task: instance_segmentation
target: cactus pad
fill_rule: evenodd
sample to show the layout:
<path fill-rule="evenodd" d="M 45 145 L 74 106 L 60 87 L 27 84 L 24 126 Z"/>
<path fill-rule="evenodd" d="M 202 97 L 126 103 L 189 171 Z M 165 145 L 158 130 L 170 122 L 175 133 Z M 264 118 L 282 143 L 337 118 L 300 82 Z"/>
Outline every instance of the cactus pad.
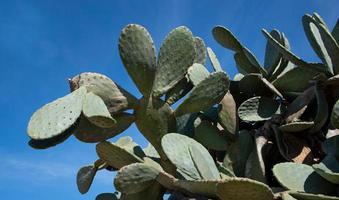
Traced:
<path fill-rule="evenodd" d="M 146 148 L 143 149 L 144 152 L 146 156 L 153 158 L 160 158 L 160 156 L 152 144 L 149 143 Z"/>
<path fill-rule="evenodd" d="M 300 67 L 304 67 L 308 65 L 308 63 L 304 61 L 300 58 L 295 55 L 286 47 L 279 42 L 269 33 L 264 29 L 263 28 L 262 32 L 266 38 L 267 38 L 269 43 L 270 43 L 283 55 L 285 59 L 287 59 L 296 65 Z"/>
<path fill-rule="evenodd" d="M 191 32 L 188 28 L 182 26 L 175 29 L 171 31 L 162 44 L 160 50 L 158 58 L 157 68 L 153 88 L 153 95 L 160 96 L 165 93 L 170 89 L 183 78 L 186 73 L 188 68 L 193 64 L 196 53 L 195 52 L 195 44 L 193 36 Z"/>
<path fill-rule="evenodd" d="M 339 49 L 338 45 L 335 40 L 325 26 L 314 18 L 314 16 L 306 15 L 304 15 L 302 19 L 304 30 L 309 41 L 314 50 L 322 61 L 327 66 L 329 71 L 333 74 L 337 74 L 339 71 L 339 59 L 338 57 L 339 53 Z M 336 73 L 333 72 L 335 71 Z"/>
<path fill-rule="evenodd" d="M 217 184 L 217 193 L 218 197 L 222 200 L 249 200 L 247 199 L 256 200 L 272 200 L 273 198 L 273 193 L 271 189 L 266 185 L 260 182 L 249 179 L 243 178 L 230 178 L 222 182 Z"/>
<path fill-rule="evenodd" d="M 227 92 L 219 104 L 220 105 L 220 109 L 218 113 L 218 120 L 222 127 L 228 132 L 235 135 L 238 129 L 238 123 L 236 105 L 235 100 L 230 92 Z"/>
<path fill-rule="evenodd" d="M 218 59 L 217 58 L 213 50 L 209 47 L 207 47 L 207 50 L 208 56 L 213 67 L 215 71 L 223 71 L 223 70 Z"/>
<path fill-rule="evenodd" d="M 114 167 L 119 169 L 124 166 L 127 165 L 134 163 L 141 162 L 142 164 L 143 160 L 123 148 L 109 142 L 105 141 L 96 145 L 96 151 L 100 159 L 104 160 L 107 164 Z"/>
<path fill-rule="evenodd" d="M 156 68 L 156 61 L 155 48 L 151 37 L 147 30 L 143 27 L 139 25 L 135 24 L 129 24 L 122 30 L 119 41 L 119 50 L 121 59 L 127 71 L 138 88 L 143 95 L 147 95 L 151 91 L 155 74 Z"/>
<path fill-rule="evenodd" d="M 203 65 L 198 63 L 194 63 L 190 68 L 189 66 L 188 72 L 187 72 L 189 80 L 191 81 L 194 86 L 198 85 L 201 81 L 208 77 L 210 73 L 209 72 Z"/>
<path fill-rule="evenodd" d="M 238 69 L 238 71 L 244 74 L 253 73 L 260 73 L 260 68 L 259 68 L 251 63 L 247 57 L 243 52 L 239 52 L 234 55 L 234 59 L 236 63 L 236 65 Z"/>
<path fill-rule="evenodd" d="M 190 113 L 207 110 L 211 106 L 216 103 L 220 102 L 228 90 L 229 82 L 228 76 L 223 72 L 213 72 L 196 86 L 193 89 L 188 97 L 182 102 L 175 111 L 175 115 L 178 116 L 188 113 Z"/>
<path fill-rule="evenodd" d="M 205 65 L 206 61 L 206 47 L 204 41 L 199 37 L 194 37 L 195 46 L 196 54 L 194 61 L 194 63 L 198 63 L 204 65 Z"/>
<path fill-rule="evenodd" d="M 269 72 L 269 74 L 273 74 L 274 71 L 277 66 L 277 64 L 280 60 L 281 59 L 281 55 L 279 51 L 269 42 L 267 42 L 266 45 L 265 55 L 264 66 Z M 281 33 L 277 30 L 275 29 L 270 32 L 270 35 L 282 44 L 283 40 Z"/>
<path fill-rule="evenodd" d="M 83 167 L 78 171 L 77 176 L 77 183 L 78 189 L 81 194 L 83 194 L 87 193 L 92 183 L 97 170 L 94 166 L 90 165 L 91 166 L 87 166 Z"/>
<path fill-rule="evenodd" d="M 339 162 L 334 156 L 328 155 L 318 164 L 315 164 L 312 166 L 315 171 L 321 176 L 328 181 L 335 184 L 339 184 Z"/>
<path fill-rule="evenodd" d="M 313 79 L 319 72 L 311 68 L 301 67 L 296 67 L 287 72 L 283 75 L 271 83 L 280 91 L 283 92 L 302 92 L 309 87 L 309 81 Z"/>
<path fill-rule="evenodd" d="M 241 119 L 245 121 L 261 121 L 266 120 L 271 118 L 271 116 L 277 112 L 279 108 L 279 103 L 278 103 L 272 99 L 267 97 L 254 97 L 247 100 L 240 105 L 238 109 L 238 114 L 240 118 Z"/>
<path fill-rule="evenodd" d="M 196 142 L 193 142 L 189 147 L 189 152 L 194 163 L 199 173 L 204 180 L 213 180 L 220 179 L 219 171 L 218 170 L 215 164 L 213 159 L 209 153 L 207 149 L 206 149 L 200 144 Z"/>
<path fill-rule="evenodd" d="M 201 177 L 198 171 L 195 166 L 190 154 L 189 147 L 192 143 L 197 143 L 196 141 L 186 136 L 174 133 L 169 133 L 162 137 L 161 144 L 163 150 L 166 155 L 171 162 L 176 166 L 178 171 L 182 173 L 181 174 L 187 178 L 197 180 L 201 179 Z"/>
<path fill-rule="evenodd" d="M 281 185 L 285 188 L 291 190 L 303 192 L 313 193 L 317 193 L 326 194 L 331 193 L 335 190 L 333 185 L 324 179 L 314 171 L 312 167 L 304 164 L 288 163 L 278 163 L 273 168 L 273 173 L 276 178 Z"/>
<path fill-rule="evenodd" d="M 29 122 L 27 131 L 29 136 L 30 137 L 35 140 L 44 140 L 53 138 L 63 134 L 67 129 L 71 128 L 73 124 L 77 121 L 81 113 L 82 109 L 83 100 L 85 96 L 86 92 L 86 88 L 82 87 L 69 94 L 65 96 L 45 105 L 34 113 Z"/>
<path fill-rule="evenodd" d="M 148 165 L 141 163 L 135 163 L 131 164 L 121 168 L 118 172 L 114 180 L 114 184 L 117 190 L 125 194 L 131 194 L 140 192 L 144 190 L 153 184 L 159 172 L 158 170 Z"/>
<path fill-rule="evenodd" d="M 100 127 L 107 128 L 111 127 L 116 123 L 115 119 L 112 118 L 103 100 L 98 96 L 91 92 L 87 93 L 84 100 L 83 105 L 82 111 L 85 117 L 92 123 Z"/>
<path fill-rule="evenodd" d="M 242 50 L 242 46 L 240 42 L 238 40 L 233 34 L 233 33 L 224 27 L 220 26 L 215 26 L 212 31 L 214 39 L 221 45 L 224 47 L 232 50 L 238 52 Z"/>

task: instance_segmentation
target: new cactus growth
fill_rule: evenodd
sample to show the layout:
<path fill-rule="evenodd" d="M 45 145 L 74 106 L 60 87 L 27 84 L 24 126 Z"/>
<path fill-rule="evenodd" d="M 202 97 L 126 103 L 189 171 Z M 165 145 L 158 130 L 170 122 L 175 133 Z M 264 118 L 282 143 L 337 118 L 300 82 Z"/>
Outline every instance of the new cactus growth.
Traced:
<path fill-rule="evenodd" d="M 269 200 L 314 199 L 339 199 L 339 23 L 331 31 L 319 15 L 315 13 L 303 16 L 302 21 L 306 36 L 322 63 L 308 63 L 292 53 L 290 45 L 285 34 L 275 29 L 269 32 L 263 29 L 263 33 L 267 40 L 264 63 L 260 64 L 254 54 L 237 39 L 229 29 L 218 25 L 211 31 L 217 43 L 234 52 L 234 58 L 239 72 L 231 81 L 223 68 L 212 49 L 205 46 L 203 39 L 197 37 L 186 27 L 181 26 L 171 31 L 163 41 L 157 57 L 152 37 L 144 27 L 134 24 L 127 25 L 122 31 L 119 41 L 119 53 L 126 70 L 143 97 L 138 99 L 104 75 L 90 72 L 81 73 L 69 80 L 71 93 L 44 106 L 33 114 L 28 125 L 29 146 L 39 149 L 49 148 L 61 143 L 73 134 L 80 141 L 88 143 L 96 143 L 97 160 L 92 164 L 80 168 L 77 175 L 77 185 L 80 193 L 84 194 L 88 191 L 96 174 L 103 170 L 118 170 L 114 182 L 116 192 L 99 194 L 96 200 L 163 199 L 166 192 L 170 195 L 169 199 Z M 139 130 L 150 143 L 143 149 L 129 137 L 123 137 L 114 143 L 108 140 L 122 133 L 134 122 Z M 210 72 L 206 66 L 207 55 L 215 72 Z"/>

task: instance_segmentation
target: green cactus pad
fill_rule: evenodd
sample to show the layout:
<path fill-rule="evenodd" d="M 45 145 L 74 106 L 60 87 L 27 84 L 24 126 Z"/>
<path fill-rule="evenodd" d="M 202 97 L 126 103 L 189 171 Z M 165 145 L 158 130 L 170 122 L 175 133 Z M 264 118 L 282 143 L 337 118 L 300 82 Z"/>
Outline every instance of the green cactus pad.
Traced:
<path fill-rule="evenodd" d="M 217 184 L 217 193 L 218 197 L 222 200 L 249 200 L 247 199 L 256 200 L 273 200 L 273 193 L 271 189 L 266 185 L 260 182 L 249 179 L 243 178 L 232 178 L 225 180 L 222 182 Z"/>
<path fill-rule="evenodd" d="M 213 180 L 220 179 L 220 175 L 218 170 L 211 155 L 209 153 L 202 145 L 196 142 L 192 143 L 189 147 L 189 152 L 194 163 L 199 173 L 204 180 Z"/>
<path fill-rule="evenodd" d="M 339 162 L 335 157 L 331 155 L 327 155 L 319 164 L 316 164 L 312 165 L 313 169 L 321 176 L 328 181 L 335 184 L 339 184 Z"/>
<path fill-rule="evenodd" d="M 315 95 L 315 90 L 313 86 L 312 86 L 299 95 L 293 100 L 291 104 L 287 106 L 286 117 L 286 121 L 289 122 L 293 122 L 299 119 L 306 109 L 308 105 L 313 99 Z"/>
<path fill-rule="evenodd" d="M 245 121 L 261 121 L 266 120 L 271 118 L 271 116 L 277 112 L 279 108 L 279 103 L 278 103 L 272 99 L 267 97 L 252 97 L 241 104 L 238 109 L 238 114 L 240 118 L 241 119 Z"/>
<path fill-rule="evenodd" d="M 207 78 L 202 81 L 196 86 L 193 89 L 188 97 L 179 105 L 175 111 L 175 115 L 178 116 L 188 113 L 190 113 L 207 110 L 211 106 L 216 103 L 220 102 L 228 90 L 229 84 L 229 80 L 227 75 L 223 72 L 213 72 Z"/>
<path fill-rule="evenodd" d="M 275 46 L 274 46 L 269 42 L 267 41 L 266 45 L 265 54 L 264 67 L 268 70 L 269 74 L 273 74 L 273 73 L 278 65 L 277 64 L 281 59 L 281 55 L 279 51 L 277 50 Z M 283 39 L 281 34 L 278 30 L 274 29 L 269 34 L 275 39 L 281 43 L 283 43 Z"/>
<path fill-rule="evenodd" d="M 143 153 L 144 152 L 146 156 L 153 158 L 160 158 L 160 155 L 159 154 L 151 143 L 149 143 L 146 148 L 143 149 Z"/>
<path fill-rule="evenodd" d="M 173 186 L 179 190 L 183 190 L 188 192 L 194 194 L 202 195 L 210 197 L 217 197 L 216 187 L 217 183 L 221 181 L 221 180 L 178 180 L 174 182 Z"/>
<path fill-rule="evenodd" d="M 100 97 L 105 103 L 109 110 L 111 114 L 117 113 L 130 108 L 134 108 L 138 107 L 139 102 L 135 97 L 126 91 L 106 76 L 102 74 L 89 72 L 85 72 L 72 78 L 70 81 L 71 89 L 72 90 L 76 89 L 82 86 L 86 87 L 88 92 L 92 92 Z"/>
<path fill-rule="evenodd" d="M 237 132 L 238 128 L 238 123 L 236 105 L 235 100 L 230 92 L 227 92 L 223 98 L 219 103 L 220 107 L 218 114 L 218 121 L 223 128 L 229 133 L 233 134 L 234 136 Z"/>
<path fill-rule="evenodd" d="M 280 91 L 283 92 L 302 92 L 310 86 L 308 82 L 314 78 L 319 72 L 311 68 L 301 67 L 296 67 L 286 73 L 271 83 Z"/>
<path fill-rule="evenodd" d="M 334 185 L 330 183 L 317 174 L 312 167 L 304 164 L 300 164 L 289 162 L 285 163 L 281 163 L 277 164 L 273 167 L 273 173 L 278 181 L 284 188 L 295 191 L 305 192 L 319 194 L 317 193 L 324 194 L 329 194 L 335 191 Z"/>
<path fill-rule="evenodd" d="M 153 96 L 160 96 L 165 93 L 181 80 L 187 72 L 187 69 L 193 64 L 195 56 L 195 44 L 193 36 L 191 32 L 188 28 L 181 26 L 171 31 L 162 44 L 160 50 L 158 58 L 157 68 L 153 88 Z"/>
<path fill-rule="evenodd" d="M 103 100 L 98 96 L 91 92 L 87 93 L 84 100 L 83 105 L 82 111 L 84 115 L 89 121 L 97 126 L 104 128 L 108 128 L 113 126 L 116 122 L 116 120 L 112 118 Z"/>
<path fill-rule="evenodd" d="M 121 113 L 119 114 L 114 115 L 114 120 L 115 118 L 116 122 L 112 127 L 106 128 L 99 127 L 90 122 L 87 118 L 83 117 L 80 118 L 80 121 L 78 126 L 75 130 L 74 132 L 74 136 L 78 139 L 83 142 L 90 143 L 95 143 L 107 140 L 121 133 L 127 129 L 135 120 L 135 116 L 128 113 Z"/>
<path fill-rule="evenodd" d="M 198 85 L 199 83 L 209 76 L 210 73 L 209 72 L 206 68 L 206 67 L 201 64 L 197 63 L 194 63 L 190 68 L 189 66 L 188 72 L 187 72 L 189 80 L 191 81 L 194 86 Z"/>
<path fill-rule="evenodd" d="M 298 199 L 299 200 L 339 200 L 339 197 L 333 196 L 329 196 L 321 194 L 313 194 L 302 192 L 291 192 L 293 191 L 289 192 L 290 195 Z"/>
<path fill-rule="evenodd" d="M 211 63 L 214 70 L 214 71 L 218 72 L 216 71 L 223 71 L 223 70 L 218 59 L 217 58 L 217 57 L 213 50 L 209 47 L 207 47 L 207 51 L 208 55 L 209 58 Z"/>
<path fill-rule="evenodd" d="M 161 144 L 163 150 L 166 155 L 171 162 L 176 166 L 178 171 L 182 173 L 186 178 L 191 178 L 189 179 L 197 180 L 201 179 L 201 177 L 197 169 L 196 168 L 189 151 L 189 146 L 194 143 L 198 143 L 196 141 L 186 136 L 179 134 L 173 133 L 169 133 L 162 137 Z"/>
<path fill-rule="evenodd" d="M 202 38 L 198 37 L 194 37 L 195 46 L 196 54 L 194 61 L 194 63 L 198 63 L 204 65 L 206 64 L 206 47 L 204 42 Z"/>
<path fill-rule="evenodd" d="M 298 122 L 293 122 L 286 124 L 283 125 L 279 127 L 279 130 L 285 132 L 299 132 L 304 131 L 314 126 L 314 122 L 296 121 Z"/>
<path fill-rule="evenodd" d="M 248 61 L 247 62 L 249 63 L 255 68 L 265 77 L 267 77 L 267 75 L 268 75 L 266 70 L 262 67 L 255 56 L 248 48 L 244 47 L 243 47 L 242 51 Z"/>
<path fill-rule="evenodd" d="M 334 127 L 338 129 L 339 127 L 339 101 L 338 99 L 333 107 L 333 109 L 331 115 L 331 123 L 333 126 Z"/>
<path fill-rule="evenodd" d="M 167 103 L 170 105 L 174 104 L 176 102 L 187 94 L 193 87 L 193 86 L 189 79 L 186 76 L 180 81 L 172 88 L 166 93 L 165 98 L 166 103 Z"/>
<path fill-rule="evenodd" d="M 97 195 L 95 199 L 96 200 L 119 200 L 116 194 L 114 193 L 102 193 L 98 195 Z"/>
<path fill-rule="evenodd" d="M 262 29 L 262 32 L 266 38 L 267 38 L 269 43 L 271 43 L 284 57 L 296 65 L 300 67 L 304 67 L 308 66 L 308 63 L 301 59 L 295 55 L 286 47 L 279 42 L 269 33 L 264 29 Z"/>
<path fill-rule="evenodd" d="M 138 88 L 140 92 L 144 95 L 148 95 L 152 88 L 156 69 L 156 61 L 155 48 L 151 37 L 147 30 L 143 27 L 139 25 L 135 24 L 129 24 L 122 30 L 119 41 L 119 50 L 121 59 L 127 71 Z"/>
<path fill-rule="evenodd" d="M 114 180 L 114 184 L 117 190 L 125 194 L 132 194 L 140 192 L 151 186 L 155 181 L 156 178 L 159 173 L 160 172 L 156 169 L 148 165 L 141 163 L 135 163 L 128 165 L 121 168 L 118 172 Z"/>
<path fill-rule="evenodd" d="M 240 42 L 238 40 L 233 34 L 232 32 L 224 27 L 220 26 L 217 26 L 213 28 L 212 33 L 214 38 L 220 45 L 224 47 L 232 50 L 238 52 L 242 51 L 242 46 Z"/>
<path fill-rule="evenodd" d="M 85 166 L 80 169 L 77 174 L 77 183 L 78 189 L 81 194 L 83 194 L 87 193 L 92 183 L 97 171 L 97 167 L 96 169 L 95 167 L 91 165 L 89 166 Z"/>
<path fill-rule="evenodd" d="M 30 138 L 34 140 L 41 140 L 52 139 L 62 135 L 75 124 L 81 114 L 83 101 L 86 93 L 86 88 L 82 87 L 67 95 L 52 102 L 45 105 L 34 113 L 31 118 L 29 123 L 27 131 Z"/>
<path fill-rule="evenodd" d="M 251 63 L 247 57 L 243 52 L 239 52 L 235 54 L 234 55 L 234 59 L 236 63 L 237 68 L 239 72 L 244 74 L 253 73 L 260 73 L 260 69 L 256 66 Z"/>
<path fill-rule="evenodd" d="M 96 151 L 100 159 L 104 160 L 107 164 L 111 166 L 119 169 L 124 166 L 127 165 L 134 163 L 140 162 L 141 163 L 144 161 L 134 154 L 131 153 L 125 149 L 119 146 L 106 141 L 104 141 L 96 145 Z"/>
<path fill-rule="evenodd" d="M 317 21 L 313 16 L 308 15 L 304 15 L 302 19 L 304 30 L 309 41 L 314 50 L 322 61 L 327 66 L 329 71 L 333 74 L 335 74 L 339 73 L 339 49 L 338 45 L 335 40 L 325 26 Z"/>
<path fill-rule="evenodd" d="M 217 127 L 210 122 L 206 120 L 201 120 L 201 121 L 195 128 L 195 132 L 194 139 L 203 144 L 206 148 L 215 150 L 219 151 L 223 151 L 227 150 L 228 143 L 226 138 Z"/>

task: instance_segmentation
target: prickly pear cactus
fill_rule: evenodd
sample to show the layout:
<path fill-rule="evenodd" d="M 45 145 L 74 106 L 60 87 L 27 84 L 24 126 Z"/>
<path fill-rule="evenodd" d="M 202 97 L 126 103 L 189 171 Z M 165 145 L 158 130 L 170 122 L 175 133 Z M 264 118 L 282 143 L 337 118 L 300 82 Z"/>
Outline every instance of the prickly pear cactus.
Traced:
<path fill-rule="evenodd" d="M 97 160 L 79 169 L 76 178 L 79 192 L 83 194 L 89 191 L 96 174 L 103 170 L 117 171 L 114 181 L 116 192 L 98 194 L 97 200 L 163 199 L 167 192 L 172 200 L 191 199 L 246 200 L 339 199 L 339 23 L 331 30 L 317 13 L 303 16 L 302 23 L 307 39 L 322 63 L 307 62 L 292 53 L 290 44 L 284 33 L 275 29 L 271 31 L 261 30 L 267 39 L 264 62 L 262 65 L 253 53 L 228 29 L 222 26 L 216 26 L 212 31 L 212 35 L 221 46 L 234 52 L 234 59 L 239 73 L 231 80 L 222 67 L 211 47 L 206 47 L 203 39 L 194 35 L 188 28 L 183 26 L 173 29 L 163 41 L 157 55 L 151 34 L 141 25 L 133 24 L 127 25 L 121 32 L 118 50 L 126 70 L 143 97 L 138 99 L 105 75 L 91 72 L 80 73 L 69 80 L 71 93 L 43 106 L 32 115 L 28 125 L 29 146 L 40 149 L 52 147 L 61 143 L 73 134 L 79 141 L 87 143 L 96 143 Z M 142 148 L 129 137 L 122 137 L 114 143 L 108 141 L 123 132 L 134 122 L 140 132 L 149 142 L 148 147 Z M 208 56 L 210 63 L 205 63 Z M 213 70 L 209 71 L 209 64 Z"/>

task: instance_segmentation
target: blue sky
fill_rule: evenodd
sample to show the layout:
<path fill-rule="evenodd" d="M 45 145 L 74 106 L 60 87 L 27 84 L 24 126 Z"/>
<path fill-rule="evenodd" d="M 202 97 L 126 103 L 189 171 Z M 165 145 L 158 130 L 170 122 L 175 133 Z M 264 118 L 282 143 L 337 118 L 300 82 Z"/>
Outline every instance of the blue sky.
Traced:
<path fill-rule="evenodd" d="M 268 29 L 276 28 L 284 32 L 289 39 L 294 52 L 309 61 L 319 60 L 312 51 L 301 26 L 301 18 L 304 13 L 318 12 L 332 28 L 339 15 L 339 0 L 294 0 L 276 1 L 272 0 L 202 1 L 195 0 L 147 1 L 137 0 L 133 1 L 121 0 L 102 1 L 30 0 L 23 1 L 13 0 L 0 0 L 0 6 L 0 105 L 1 113 L 0 120 L 1 128 L 0 151 L 1 158 L 0 173 L 0 189 L 1 199 L 51 200 L 68 199 L 94 199 L 99 192 L 113 192 L 113 173 L 99 172 L 91 189 L 85 196 L 78 193 L 75 181 L 75 176 L 79 167 L 93 162 L 96 158 L 95 145 L 81 143 L 72 137 L 62 144 L 47 150 L 33 150 L 27 144 L 26 128 L 30 115 L 42 105 L 64 95 L 69 91 L 66 79 L 84 71 L 92 71 L 106 74 L 135 95 L 140 96 L 121 63 L 117 48 L 117 43 L 121 28 L 130 23 L 137 23 L 146 27 L 152 35 L 157 47 L 170 30 L 181 25 L 187 25 L 194 34 L 203 38 L 208 46 L 214 49 L 225 70 L 233 77 L 236 71 L 231 52 L 220 47 L 212 38 L 211 31 L 215 25 L 225 25 L 262 61 L 266 42 L 260 31 L 262 27 Z M 144 147 L 146 143 L 133 125 L 122 135 L 130 135 Z"/>

